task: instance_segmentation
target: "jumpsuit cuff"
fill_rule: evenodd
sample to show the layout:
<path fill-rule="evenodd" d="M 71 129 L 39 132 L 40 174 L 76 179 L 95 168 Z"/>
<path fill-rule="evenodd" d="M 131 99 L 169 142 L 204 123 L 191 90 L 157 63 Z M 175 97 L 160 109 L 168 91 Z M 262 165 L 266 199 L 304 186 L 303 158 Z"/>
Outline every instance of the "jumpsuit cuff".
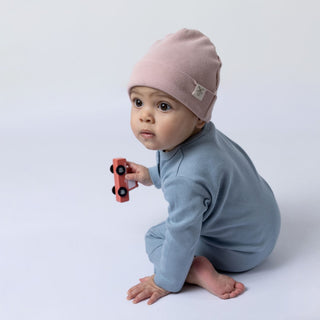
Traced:
<path fill-rule="evenodd" d="M 184 283 L 181 284 L 176 281 L 169 280 L 156 273 L 154 277 L 154 281 L 156 285 L 162 288 L 167 291 L 175 293 L 179 292 L 182 288 Z"/>

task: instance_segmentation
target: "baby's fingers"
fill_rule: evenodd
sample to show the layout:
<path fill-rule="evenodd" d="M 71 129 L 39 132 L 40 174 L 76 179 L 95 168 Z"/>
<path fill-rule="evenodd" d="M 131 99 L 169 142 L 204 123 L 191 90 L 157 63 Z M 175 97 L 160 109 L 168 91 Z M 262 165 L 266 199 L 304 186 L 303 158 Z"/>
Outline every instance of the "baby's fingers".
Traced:
<path fill-rule="evenodd" d="M 149 304 L 147 305 L 150 305 L 154 303 L 162 297 L 164 296 L 164 295 L 158 292 L 154 292 L 151 296 L 147 303 Z"/>
<path fill-rule="evenodd" d="M 151 277 L 149 276 L 145 276 L 147 277 L 141 278 L 139 280 L 140 282 L 144 282 L 148 280 L 150 280 Z"/>
<path fill-rule="evenodd" d="M 146 289 L 144 290 L 136 296 L 134 300 L 133 299 L 133 303 L 135 303 L 135 304 L 140 302 L 150 297 L 152 293 L 150 292 L 151 291 Z"/>
<path fill-rule="evenodd" d="M 128 290 L 127 295 L 127 299 L 130 300 L 136 297 L 143 289 L 141 285 L 139 284 L 135 286 Z"/>
<path fill-rule="evenodd" d="M 135 164 L 137 163 L 126 161 L 128 162 L 126 162 L 129 168 L 130 169 L 127 171 L 131 172 L 129 171 L 133 172 L 136 172 L 140 166 L 141 165 Z"/>
<path fill-rule="evenodd" d="M 139 175 L 136 173 L 128 173 L 125 175 L 125 179 L 130 180 L 139 181 Z"/>

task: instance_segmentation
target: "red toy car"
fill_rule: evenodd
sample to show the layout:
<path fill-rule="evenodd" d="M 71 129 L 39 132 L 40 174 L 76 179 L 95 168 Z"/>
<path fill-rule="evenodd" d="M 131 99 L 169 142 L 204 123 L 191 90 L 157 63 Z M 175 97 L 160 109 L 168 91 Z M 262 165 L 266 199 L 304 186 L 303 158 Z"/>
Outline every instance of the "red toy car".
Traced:
<path fill-rule="evenodd" d="M 138 183 L 136 181 L 128 180 L 125 179 L 125 175 L 126 173 L 130 173 L 131 171 L 127 163 L 125 158 L 115 158 L 114 160 L 113 158 L 113 163 L 110 168 L 110 170 L 114 175 L 115 186 L 112 188 L 112 192 L 116 195 L 116 200 L 119 202 L 124 202 L 129 201 L 129 191 L 137 187 L 138 187 Z"/>

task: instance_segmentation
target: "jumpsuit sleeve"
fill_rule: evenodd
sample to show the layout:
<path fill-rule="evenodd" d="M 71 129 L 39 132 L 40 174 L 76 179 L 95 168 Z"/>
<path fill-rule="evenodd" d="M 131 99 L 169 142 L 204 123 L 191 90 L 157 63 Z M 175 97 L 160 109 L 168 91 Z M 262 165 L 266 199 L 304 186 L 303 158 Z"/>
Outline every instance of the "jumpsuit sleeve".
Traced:
<path fill-rule="evenodd" d="M 161 187 L 160 167 L 160 158 L 159 151 L 157 151 L 156 155 L 156 159 L 157 165 L 148 169 L 149 171 L 150 176 L 153 183 L 156 188 L 160 189 Z"/>
<path fill-rule="evenodd" d="M 171 292 L 177 292 L 181 290 L 187 276 L 194 257 L 195 249 L 201 233 L 201 229 L 204 215 L 209 205 L 209 201 L 210 197 L 208 192 L 205 188 L 188 178 L 180 177 L 174 177 L 171 181 L 167 181 L 163 187 L 165 199 L 169 202 L 168 215 L 166 222 L 166 231 L 159 262 L 155 267 L 155 283 L 160 287 Z"/>
<path fill-rule="evenodd" d="M 150 176 L 153 183 L 155 187 L 159 189 L 160 187 L 161 189 L 161 180 L 159 171 L 158 166 L 153 166 L 155 167 L 152 167 L 148 169 L 149 171 Z"/>

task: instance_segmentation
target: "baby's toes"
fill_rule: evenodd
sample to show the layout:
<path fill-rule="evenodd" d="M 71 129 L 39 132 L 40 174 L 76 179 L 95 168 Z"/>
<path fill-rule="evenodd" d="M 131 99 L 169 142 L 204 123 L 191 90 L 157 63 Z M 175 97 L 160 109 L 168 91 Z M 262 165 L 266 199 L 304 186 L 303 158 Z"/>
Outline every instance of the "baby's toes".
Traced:
<path fill-rule="evenodd" d="M 230 293 L 230 298 L 233 298 L 239 295 L 244 292 L 245 288 L 243 284 L 239 282 L 236 282 L 234 288 L 235 289 L 231 292 Z"/>
<path fill-rule="evenodd" d="M 223 294 L 219 296 L 220 298 L 225 300 L 231 298 L 230 294 L 231 295 L 230 293 L 226 293 L 224 294 Z"/>
<path fill-rule="evenodd" d="M 240 282 L 236 282 L 235 286 L 235 290 L 240 293 L 243 293 L 245 290 L 245 286 Z"/>

